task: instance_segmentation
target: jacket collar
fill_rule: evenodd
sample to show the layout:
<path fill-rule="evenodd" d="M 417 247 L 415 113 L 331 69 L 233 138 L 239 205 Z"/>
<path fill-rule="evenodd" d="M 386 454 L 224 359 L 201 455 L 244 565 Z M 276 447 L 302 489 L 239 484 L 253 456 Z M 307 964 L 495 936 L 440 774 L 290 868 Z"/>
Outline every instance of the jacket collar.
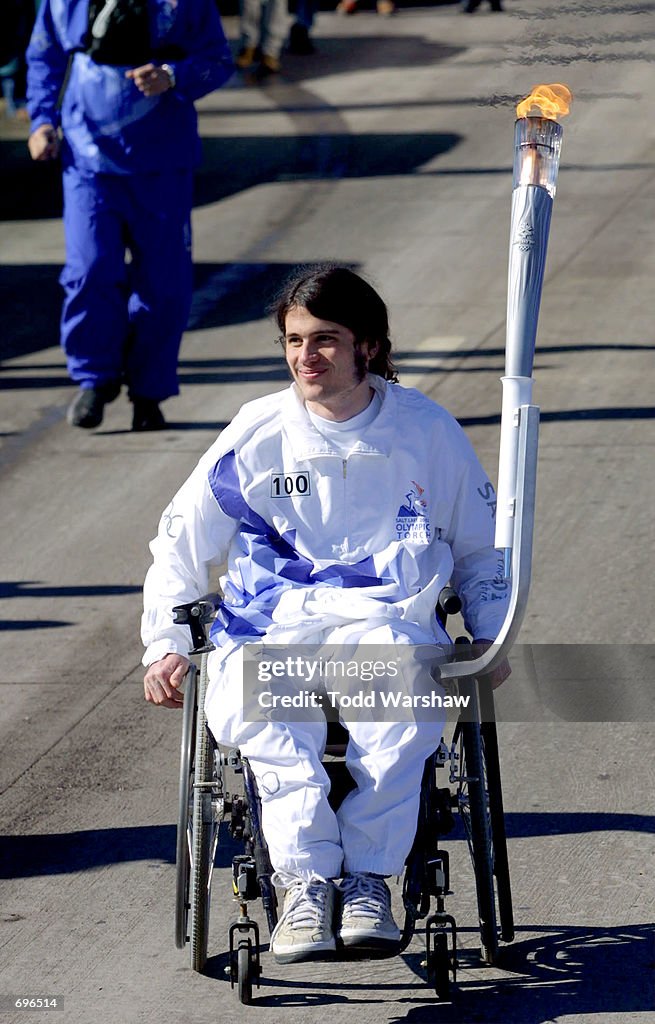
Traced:
<path fill-rule="evenodd" d="M 295 459 L 300 460 L 325 455 L 329 455 L 342 458 L 340 454 L 314 426 L 306 410 L 304 402 L 296 385 L 292 384 L 284 395 L 283 402 L 283 427 L 293 452 Z M 365 428 L 364 435 L 353 447 L 352 453 L 383 455 L 387 457 L 391 454 L 393 431 L 397 401 L 394 391 L 384 379 L 370 373 L 367 378 L 370 386 L 381 396 L 382 404 L 376 419 Z"/>

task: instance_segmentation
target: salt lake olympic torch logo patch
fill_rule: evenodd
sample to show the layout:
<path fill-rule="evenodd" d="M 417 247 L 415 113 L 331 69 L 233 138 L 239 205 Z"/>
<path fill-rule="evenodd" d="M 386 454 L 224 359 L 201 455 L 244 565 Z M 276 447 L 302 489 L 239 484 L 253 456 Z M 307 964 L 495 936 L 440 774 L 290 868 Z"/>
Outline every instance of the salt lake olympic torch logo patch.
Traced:
<path fill-rule="evenodd" d="M 427 502 L 423 497 L 425 489 L 415 481 L 411 481 L 412 486 L 406 494 L 404 503 L 400 506 L 396 518 L 396 539 L 424 542 L 429 542 L 431 538 L 431 530 Z"/>

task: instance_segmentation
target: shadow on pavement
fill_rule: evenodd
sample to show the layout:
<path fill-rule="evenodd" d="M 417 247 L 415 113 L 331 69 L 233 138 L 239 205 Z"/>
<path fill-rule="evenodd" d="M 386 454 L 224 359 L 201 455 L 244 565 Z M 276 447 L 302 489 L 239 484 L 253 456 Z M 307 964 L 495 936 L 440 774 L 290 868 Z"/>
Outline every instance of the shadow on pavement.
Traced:
<path fill-rule="evenodd" d="M 402 958 L 415 976 L 404 985 L 396 975 L 387 982 L 374 962 L 363 978 L 360 971 L 350 981 L 346 965 L 335 980 L 335 961 L 322 967 L 325 980 L 321 982 L 321 963 L 312 964 L 313 978 L 296 974 L 308 965 L 279 966 L 264 952 L 260 989 L 254 988 L 252 1006 L 281 1008 L 382 1003 L 394 1003 L 393 1015 L 385 1018 L 391 1024 L 508 1024 L 542 1024 L 570 1017 L 588 1021 L 597 1014 L 632 1014 L 652 1010 L 651 989 L 645 980 L 652 965 L 652 927 L 643 923 L 611 927 L 560 926 L 518 928 L 519 936 L 513 944 L 503 948 L 500 963 L 484 978 L 476 932 L 469 928 L 459 931 L 459 970 L 448 1001 L 439 1001 L 427 985 L 422 952 L 405 953 Z M 229 952 L 225 951 L 208 959 L 205 973 L 217 981 L 228 981 Z M 520 939 L 520 932 L 530 933 L 530 938 Z M 275 987 L 286 990 L 276 996 Z"/>
<path fill-rule="evenodd" d="M 284 282 L 297 267 L 296 263 L 209 263 L 195 262 L 194 267 L 194 293 L 187 331 L 202 330 L 258 321 L 269 318 L 268 309 Z M 63 294 L 58 282 L 60 266 L 39 265 L 7 265 L 0 267 L 0 307 L 2 311 L 0 334 L 0 360 L 13 359 L 59 345 L 59 315 Z M 7 390 L 61 387 L 69 384 L 62 355 L 62 363 L 40 364 L 36 367 L 15 365 L 4 368 L 4 376 L 0 376 L 0 389 Z M 217 360 L 218 367 L 235 366 L 235 373 L 225 379 L 287 379 L 282 353 L 274 344 L 276 329 L 270 321 L 265 329 L 271 338 L 271 360 Z M 194 373 L 194 369 L 210 369 L 206 361 L 195 362 L 184 358 L 184 342 L 180 366 L 182 383 L 216 383 L 214 375 Z M 262 367 L 281 368 L 279 377 L 268 376 L 253 378 L 241 377 L 239 372 L 247 362 Z M 348 263 L 354 271 L 359 265 Z"/>
<path fill-rule="evenodd" d="M 175 864 L 176 825 L 152 825 L 147 826 L 89 830 L 41 835 L 17 835 L 4 837 L 0 862 L 0 878 L 10 878 L 65 874 L 96 869 L 107 865 L 130 862 L 152 860 L 171 864 Z M 217 867 L 229 867 L 237 848 L 228 835 L 222 831 L 216 861 Z"/>
<path fill-rule="evenodd" d="M 610 407 L 608 408 L 597 408 L 547 411 L 541 410 L 540 417 L 540 423 L 598 421 L 631 420 L 644 420 L 655 419 L 655 407 Z M 458 417 L 458 421 L 463 427 L 486 426 L 500 424 L 501 420 L 500 413 L 482 416 Z"/>
<path fill-rule="evenodd" d="M 203 162 L 196 175 L 194 206 L 204 206 L 266 182 L 327 178 L 331 179 L 410 174 L 419 166 L 452 149 L 462 138 L 454 133 L 401 133 L 352 135 L 346 132 L 330 134 L 315 134 L 274 137 L 255 136 L 203 138 Z M 33 164 L 22 141 L 0 140 L 0 221 L 58 219 L 62 213 L 61 177 L 59 164 Z"/>
<path fill-rule="evenodd" d="M 364 978 L 359 970 L 354 980 L 326 968 L 325 981 L 321 982 L 321 966 L 315 965 L 312 978 L 294 976 L 294 966 L 280 967 L 265 952 L 260 989 L 254 989 L 253 1003 L 262 1007 L 313 1006 L 394 1001 L 396 1016 L 390 1017 L 390 1024 L 452 1024 L 483 1022 L 487 1024 L 541 1024 L 569 1016 L 587 1020 L 599 1013 L 627 1014 L 650 1011 L 652 1004 L 648 978 L 653 956 L 653 927 L 640 923 L 605 927 L 578 925 L 520 925 L 515 942 L 502 948 L 500 962 L 485 979 L 479 959 L 477 930 L 460 929 L 458 946 L 459 972 L 449 1002 L 439 1002 L 424 982 L 423 953 L 411 951 L 402 957 L 416 977 L 406 983 L 376 977 L 377 965 L 372 964 Z M 175 825 L 153 825 L 52 834 L 7 836 L 3 841 L 0 878 L 23 878 L 86 871 L 112 864 L 140 861 L 175 863 Z M 622 814 L 547 814 L 511 813 L 506 816 L 509 837 L 619 830 L 655 832 L 655 816 Z M 227 868 L 241 848 L 224 830 L 218 845 L 217 866 Z M 209 958 L 205 974 L 218 981 L 227 981 L 228 953 L 224 950 Z M 4 921 L 19 920 L 18 915 L 9 915 Z M 264 928 L 261 941 L 265 944 L 267 936 Z"/>
<path fill-rule="evenodd" d="M 28 264 L 4 264 L 0 268 L 0 359 L 14 358 L 59 345 L 59 319 L 63 294 L 58 282 L 61 266 L 49 264 L 32 263 Z M 62 382 L 61 378 L 54 383 L 59 387 Z M 0 386 L 5 387 L 4 383 L 0 380 Z"/>
<path fill-rule="evenodd" d="M 35 220 L 58 218 L 62 216 L 63 198 L 61 178 L 61 166 L 59 162 L 35 162 L 30 159 L 25 139 L 0 139 L 0 221 L 11 221 L 24 219 Z"/>
<path fill-rule="evenodd" d="M 176 825 L 149 825 L 48 834 L 10 835 L 3 838 L 0 862 L 0 878 L 15 878 L 62 874 L 95 869 L 102 866 L 131 861 L 155 860 L 174 864 Z M 611 832 L 616 831 L 655 834 L 655 815 L 609 813 L 536 813 L 508 812 L 505 816 L 508 839 L 568 834 L 585 834 L 601 831 Z M 216 863 L 218 867 L 229 867 L 234 854 L 242 852 L 241 845 L 231 839 L 227 830 L 227 822 L 222 822 Z M 446 837 L 445 843 L 464 841 L 465 835 L 458 818 L 455 830 Z"/>
<path fill-rule="evenodd" d="M 121 585 L 58 586 L 42 585 L 36 581 L 0 581 L 0 600 L 12 600 L 18 598 L 58 598 L 110 596 L 138 593 L 143 589 L 139 586 Z M 30 619 L 0 619 L 0 632 L 29 631 L 70 627 L 75 625 L 73 621 L 43 619 L 37 616 Z"/>
<path fill-rule="evenodd" d="M 19 631 L 32 632 L 35 630 L 69 627 L 75 624 L 71 621 L 59 620 L 33 619 L 25 620 L 0 620 L 0 632 L 10 632 Z"/>
<path fill-rule="evenodd" d="M 59 586 L 43 585 L 38 581 L 0 581 L 0 599 L 8 599 L 20 597 L 26 597 L 31 599 L 35 597 L 61 597 L 65 598 L 74 597 L 109 596 L 139 593 L 143 590 L 141 586 L 123 585 L 89 585 Z"/>
<path fill-rule="evenodd" d="M 335 180 L 367 177 L 408 175 L 429 161 L 452 150 L 462 139 L 457 133 L 424 133 L 352 134 L 345 132 L 321 132 L 275 137 L 250 136 L 203 139 L 203 162 L 196 176 L 195 193 L 195 207 L 203 206 L 264 183 L 294 180 Z"/>
<path fill-rule="evenodd" d="M 209 431 L 218 434 L 230 424 L 226 421 L 172 421 L 167 418 L 165 431 L 183 432 L 198 431 Z M 114 437 L 122 435 L 131 435 L 134 433 L 129 426 L 123 429 L 113 430 L 108 429 L 95 431 L 94 436 L 99 438 L 106 437 Z"/>
<path fill-rule="evenodd" d="M 277 331 L 275 325 L 270 321 L 268 309 L 286 281 L 297 268 L 297 264 L 284 262 L 275 263 L 259 262 L 217 263 L 197 262 L 194 267 L 194 292 L 187 330 L 204 330 L 234 324 L 248 323 L 266 319 L 268 323 L 264 329 L 271 340 L 271 359 L 229 360 L 219 360 L 220 364 L 226 366 L 231 365 L 242 368 L 245 362 L 261 366 L 283 363 L 282 351 L 274 343 Z M 206 361 L 201 363 L 184 359 L 184 350 L 179 367 L 207 366 Z M 349 262 L 350 269 L 357 270 L 359 266 Z M 321 264 L 306 263 L 307 269 Z"/>
<path fill-rule="evenodd" d="M 562 1019 L 592 1020 L 597 1014 L 631 1014 L 652 1011 L 652 989 L 646 979 L 652 970 L 653 929 L 647 924 L 630 924 L 616 927 L 554 926 L 536 929 L 529 926 L 518 929 L 518 933 L 540 931 L 539 936 L 516 941 L 503 949 L 499 968 L 507 974 L 484 981 L 477 972 L 474 979 L 466 980 L 466 968 L 458 974 L 458 984 L 453 987 L 452 1002 L 443 1005 L 432 998 L 431 1004 L 406 1008 L 416 997 L 399 998 L 404 1011 L 388 1019 L 390 1024 L 474 1024 L 479 1021 L 488 1024 L 541 1024 Z M 476 950 L 472 948 L 470 966 L 479 969 L 481 964 L 475 962 Z"/>
<path fill-rule="evenodd" d="M 322 34 L 320 25 L 311 33 L 316 52 L 308 56 L 300 56 L 282 53 L 282 72 L 279 77 L 270 78 L 258 84 L 266 90 L 267 95 L 272 95 L 278 90 L 284 88 L 285 83 L 320 78 L 326 75 L 344 74 L 352 70 L 392 69 L 406 67 L 427 67 L 449 60 L 466 52 L 466 47 L 443 43 L 417 35 L 389 35 L 377 34 L 350 36 L 333 36 Z M 233 87 L 241 81 L 247 84 L 257 84 L 257 80 L 246 73 L 237 74 Z"/>

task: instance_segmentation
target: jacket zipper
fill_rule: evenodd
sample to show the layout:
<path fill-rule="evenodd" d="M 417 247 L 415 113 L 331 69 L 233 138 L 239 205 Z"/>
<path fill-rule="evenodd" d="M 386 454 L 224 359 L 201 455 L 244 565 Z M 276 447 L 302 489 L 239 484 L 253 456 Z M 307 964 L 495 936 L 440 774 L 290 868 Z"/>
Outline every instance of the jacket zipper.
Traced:
<path fill-rule="evenodd" d="M 347 488 L 346 484 L 347 472 L 347 459 L 342 457 L 343 500 L 344 528 L 344 554 L 350 550 L 349 535 L 349 525 L 347 509 Z"/>

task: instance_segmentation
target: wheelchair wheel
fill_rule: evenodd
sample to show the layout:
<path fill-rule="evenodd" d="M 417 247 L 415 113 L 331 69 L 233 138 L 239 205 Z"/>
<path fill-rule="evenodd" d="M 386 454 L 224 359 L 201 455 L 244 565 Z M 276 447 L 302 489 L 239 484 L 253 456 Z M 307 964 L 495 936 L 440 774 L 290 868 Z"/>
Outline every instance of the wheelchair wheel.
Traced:
<path fill-rule="evenodd" d="M 475 879 L 481 942 L 481 953 L 484 963 L 493 964 L 497 959 L 499 946 L 494 881 L 494 850 L 488 792 L 488 783 L 484 749 L 479 721 L 474 720 L 461 723 L 462 775 L 458 796 L 459 807 L 463 820 L 472 859 Z"/>
<path fill-rule="evenodd" d="M 218 837 L 219 822 L 215 818 L 212 796 L 212 789 L 215 782 L 215 745 L 207 727 L 204 711 L 204 702 L 207 685 L 207 658 L 202 658 L 196 705 L 196 722 L 195 755 L 193 778 L 193 795 L 190 880 L 190 926 L 191 966 L 195 971 L 202 972 L 207 958 L 211 879 Z"/>
<path fill-rule="evenodd" d="M 246 940 L 239 941 L 237 952 L 237 975 L 238 997 L 241 1003 L 247 1005 L 252 1002 L 253 961 L 250 942 Z"/>
<path fill-rule="evenodd" d="M 481 706 L 483 710 L 483 722 L 481 726 L 481 734 L 486 766 L 490 816 L 493 843 L 494 865 L 502 941 L 513 942 L 515 932 L 504 815 L 497 733 L 493 710 L 493 698 L 492 691 L 481 695 Z"/>
<path fill-rule="evenodd" d="M 175 918 L 175 939 L 177 948 L 183 949 L 188 939 L 189 891 L 190 869 L 190 849 L 192 829 L 191 811 L 192 805 L 197 700 L 196 699 L 196 668 L 193 664 L 189 670 L 185 691 L 180 759 L 180 771 L 176 858 L 176 895 Z"/>

